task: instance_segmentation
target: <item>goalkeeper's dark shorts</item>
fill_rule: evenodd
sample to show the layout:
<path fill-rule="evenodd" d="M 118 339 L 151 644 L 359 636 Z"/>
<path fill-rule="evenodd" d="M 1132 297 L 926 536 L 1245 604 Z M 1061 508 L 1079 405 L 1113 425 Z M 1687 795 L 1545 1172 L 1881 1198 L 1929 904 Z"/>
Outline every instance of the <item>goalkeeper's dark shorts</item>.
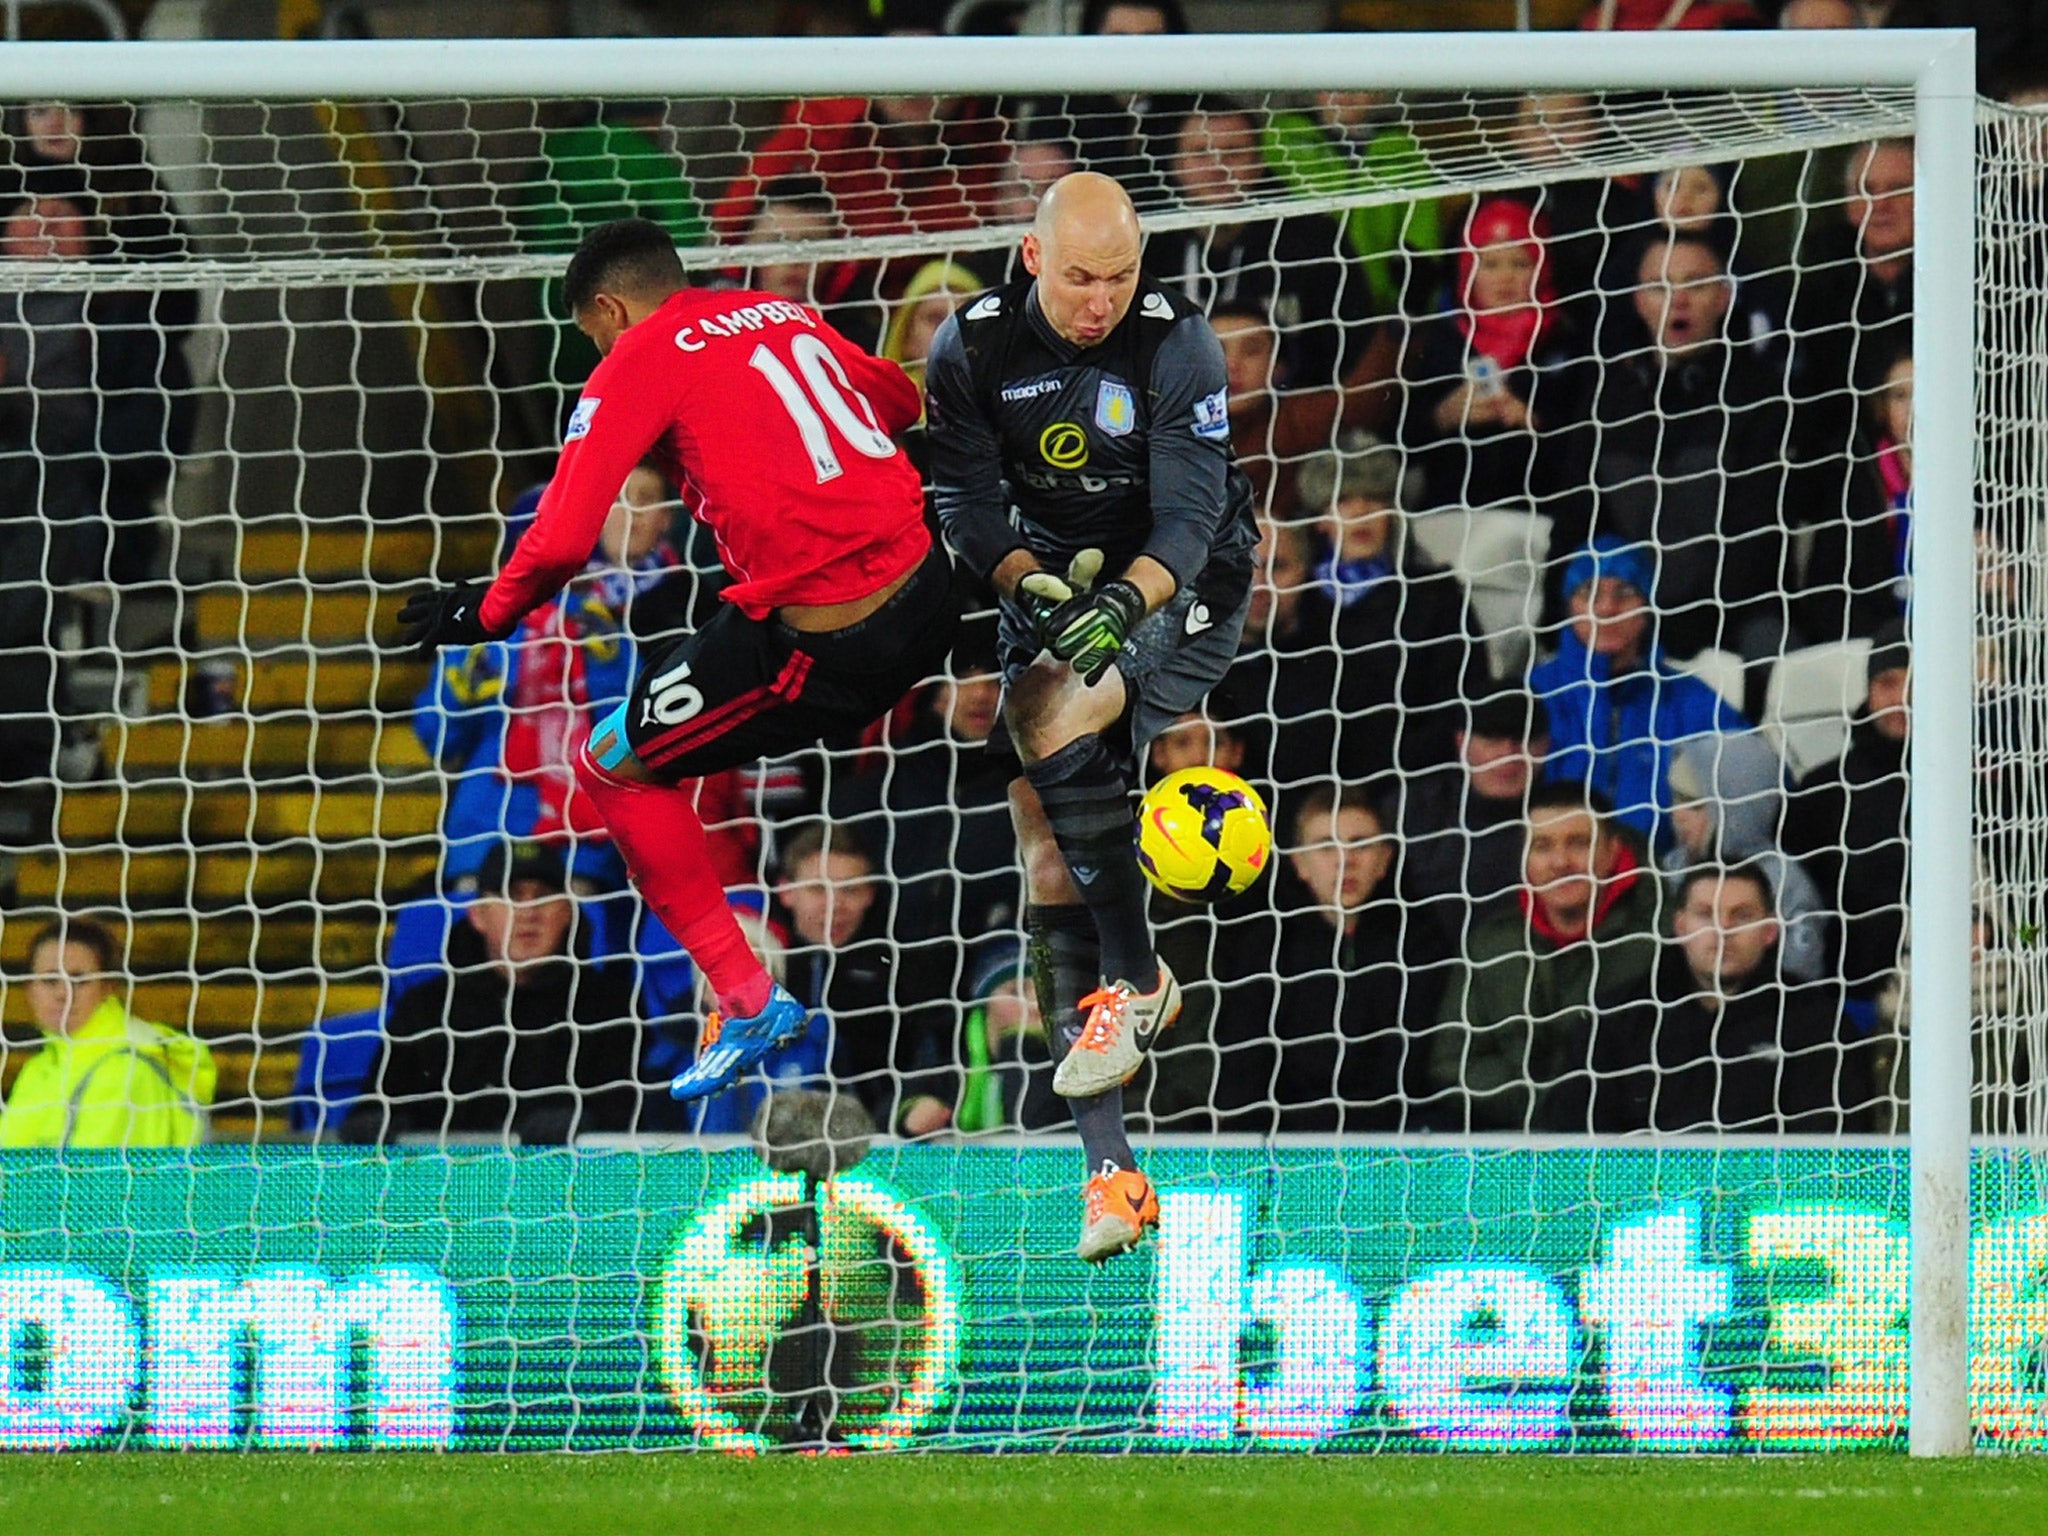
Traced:
<path fill-rule="evenodd" d="M 1199 585 L 1182 588 L 1160 609 L 1143 620 L 1130 635 L 1114 663 L 1125 683 L 1127 704 L 1123 716 L 1103 737 L 1139 773 L 1152 740 L 1177 718 L 1199 708 L 1235 661 L 1250 607 L 1249 586 L 1221 592 L 1213 605 Z M 1041 653 L 1034 630 L 1020 610 L 1004 602 L 999 617 L 1000 660 L 1006 691 Z M 999 718 L 986 750 L 1012 763 L 1019 762 L 1003 716 Z"/>
<path fill-rule="evenodd" d="M 696 778 L 860 732 L 894 707 L 913 687 L 942 670 L 958 624 L 959 612 L 947 557 L 936 547 L 896 593 L 868 618 L 838 631 L 812 634 L 726 606 L 700 629 L 653 651 L 638 672 L 626 698 L 592 734 L 596 741 L 614 724 L 627 746 L 658 782 Z M 600 767 L 618 767 L 616 760 L 598 759 Z"/>

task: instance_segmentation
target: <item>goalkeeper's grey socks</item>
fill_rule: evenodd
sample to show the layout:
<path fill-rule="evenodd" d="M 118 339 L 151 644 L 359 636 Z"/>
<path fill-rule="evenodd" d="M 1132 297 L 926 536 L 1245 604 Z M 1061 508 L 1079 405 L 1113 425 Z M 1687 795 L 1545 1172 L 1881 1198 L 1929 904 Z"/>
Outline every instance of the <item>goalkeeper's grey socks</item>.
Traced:
<path fill-rule="evenodd" d="M 1075 905 L 1033 906 L 1026 913 L 1031 971 L 1055 1065 L 1064 1058 L 1080 1035 L 1084 1021 L 1079 1001 L 1100 985 L 1100 952 L 1094 919 L 1086 907 Z M 1124 1123 L 1122 1088 L 1089 1098 L 1067 1100 L 1092 1173 L 1106 1161 L 1124 1169 L 1136 1166 Z"/>
<path fill-rule="evenodd" d="M 1038 796 L 1058 846 L 1099 934 L 1104 979 L 1126 981 L 1142 993 L 1158 986 L 1157 960 L 1146 911 L 1146 885 L 1135 856 L 1129 786 L 1114 755 L 1098 736 L 1085 736 L 1043 759 L 1026 765 L 1025 774 Z"/>

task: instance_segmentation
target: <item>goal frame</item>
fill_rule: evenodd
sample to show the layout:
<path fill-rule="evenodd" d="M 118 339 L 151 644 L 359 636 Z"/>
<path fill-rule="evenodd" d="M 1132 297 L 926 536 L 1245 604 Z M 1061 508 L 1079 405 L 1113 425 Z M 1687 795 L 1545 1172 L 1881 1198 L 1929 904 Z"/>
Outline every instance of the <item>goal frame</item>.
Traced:
<path fill-rule="evenodd" d="M 1915 1005 L 1911 1099 L 1910 1453 L 1916 1457 L 1968 1455 L 1973 1450 L 1968 1398 L 1971 953 L 1970 949 L 1976 153 L 1975 45 L 1969 30 L 1672 34 L 1488 33 L 1315 36 L 1270 33 L 1158 38 L 855 39 L 820 48 L 797 39 L 460 39 L 288 42 L 17 43 L 0 50 L 0 100 L 291 99 L 548 96 L 766 96 L 1066 92 L 1161 89 L 1229 91 L 1335 89 L 1502 91 L 1910 87 L 1915 94 L 1916 234 L 1914 250 L 1915 494 L 1910 630 L 1916 677 L 1911 704 L 1910 982 Z"/>

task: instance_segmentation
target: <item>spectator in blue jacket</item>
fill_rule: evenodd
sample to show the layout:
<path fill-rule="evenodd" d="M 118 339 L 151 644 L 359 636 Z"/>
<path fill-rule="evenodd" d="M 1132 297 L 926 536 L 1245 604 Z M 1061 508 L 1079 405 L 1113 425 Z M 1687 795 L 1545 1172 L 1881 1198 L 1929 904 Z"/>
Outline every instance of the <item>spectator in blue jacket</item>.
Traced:
<path fill-rule="evenodd" d="M 444 825 L 443 885 L 458 892 L 469 888 L 486 854 L 506 837 L 574 838 L 571 875 L 592 890 L 609 891 L 624 886 L 624 865 L 576 790 L 570 768 L 574 750 L 602 709 L 623 697 L 633 671 L 633 645 L 626 615 L 641 587 L 676 564 L 666 535 L 673 508 L 659 477 L 643 467 L 629 477 L 587 570 L 556 600 L 533 612 L 507 640 L 444 653 L 415 703 L 414 731 L 450 778 Z"/>
<path fill-rule="evenodd" d="M 1589 784 L 1614 806 L 1617 821 L 1644 835 L 1660 853 L 1671 845 L 1669 770 L 1675 750 L 1687 740 L 1710 733 L 1747 731 L 1750 724 L 1706 683 L 1670 665 L 1655 641 L 1648 595 L 1655 587 L 1654 557 L 1649 547 L 1602 535 L 1569 563 L 1564 584 L 1570 618 L 1555 655 L 1531 671 L 1531 690 L 1544 705 L 1550 724 L 1551 751 L 1545 767 L 1548 780 Z"/>

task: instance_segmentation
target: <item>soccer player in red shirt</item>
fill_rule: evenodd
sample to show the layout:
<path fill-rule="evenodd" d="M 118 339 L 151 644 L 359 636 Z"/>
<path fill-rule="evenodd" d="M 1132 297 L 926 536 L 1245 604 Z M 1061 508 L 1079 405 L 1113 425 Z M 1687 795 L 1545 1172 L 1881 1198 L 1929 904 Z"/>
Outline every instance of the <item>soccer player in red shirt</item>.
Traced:
<path fill-rule="evenodd" d="M 627 475 L 649 457 L 677 484 L 691 513 L 711 529 L 732 581 L 713 620 L 648 658 L 622 705 L 598 723 L 574 764 L 641 893 L 707 978 L 718 1002 L 695 1063 L 670 1086 L 678 1099 L 715 1093 L 805 1029 L 806 1009 L 764 970 L 730 911 L 689 794 L 674 785 L 869 725 L 942 664 L 958 622 L 948 561 L 926 530 L 919 477 L 892 439 L 921 415 L 920 394 L 899 368 L 856 349 L 809 308 L 762 292 L 691 289 L 670 237 L 648 221 L 622 220 L 593 229 L 570 259 L 564 302 L 602 357 L 571 416 L 557 470 L 531 525 L 495 579 L 415 594 L 400 612 L 407 644 L 429 649 L 499 640 L 584 566 Z"/>

